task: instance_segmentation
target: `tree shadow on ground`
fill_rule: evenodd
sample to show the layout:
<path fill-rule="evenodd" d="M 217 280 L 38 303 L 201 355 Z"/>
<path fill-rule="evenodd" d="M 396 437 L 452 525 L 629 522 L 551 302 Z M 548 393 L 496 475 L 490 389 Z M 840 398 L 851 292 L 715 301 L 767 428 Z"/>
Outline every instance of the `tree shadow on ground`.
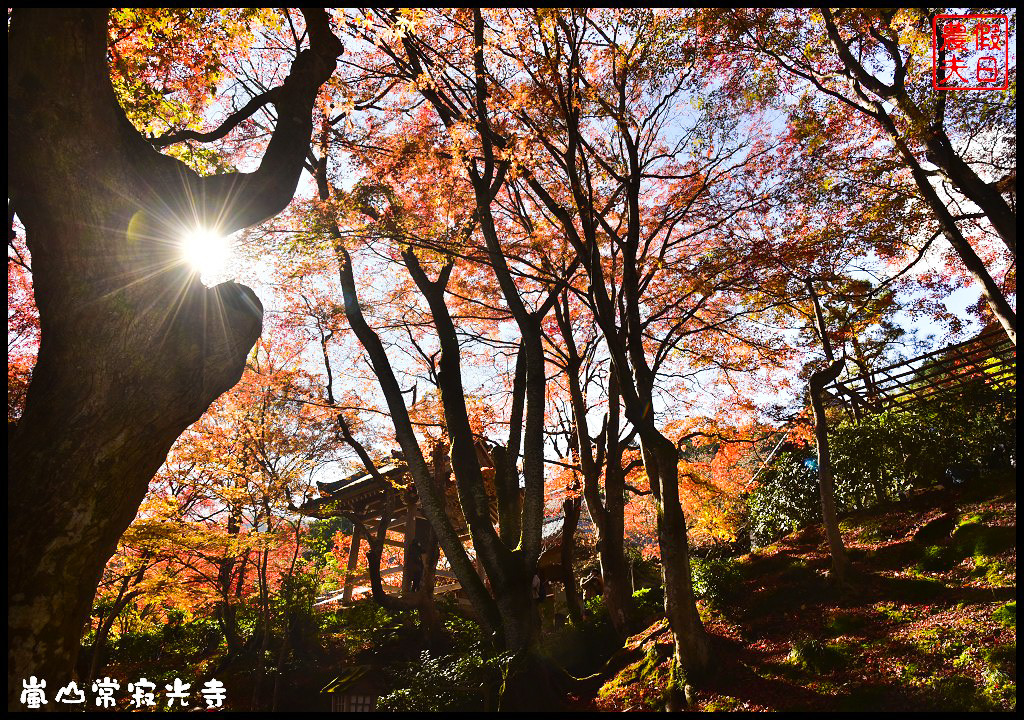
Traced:
<path fill-rule="evenodd" d="M 755 705 L 783 710 L 802 711 L 827 708 L 835 699 L 780 677 L 770 677 L 778 668 L 770 663 L 766 663 L 746 646 L 729 639 L 714 636 L 713 641 L 718 670 L 703 686 L 706 691 Z"/>

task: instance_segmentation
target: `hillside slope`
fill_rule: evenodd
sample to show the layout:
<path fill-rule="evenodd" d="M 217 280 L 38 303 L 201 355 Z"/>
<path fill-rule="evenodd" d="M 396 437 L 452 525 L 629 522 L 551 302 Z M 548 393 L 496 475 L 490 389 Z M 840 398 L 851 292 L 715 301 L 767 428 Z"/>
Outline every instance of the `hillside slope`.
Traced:
<path fill-rule="evenodd" d="M 701 612 L 714 639 L 718 660 L 715 675 L 696 693 L 692 710 L 1013 710 L 1016 703 L 1016 520 L 1015 477 L 988 477 L 956 498 L 943 489 L 926 490 L 905 502 L 851 514 L 843 519 L 842 531 L 856 571 L 850 588 L 836 588 L 827 579 L 830 557 L 822 533 L 816 528 L 806 528 L 769 547 L 715 567 L 701 601 Z M 591 703 L 594 710 L 661 709 L 668 679 L 672 643 L 663 619 L 632 638 L 610 666 L 608 679 Z"/>

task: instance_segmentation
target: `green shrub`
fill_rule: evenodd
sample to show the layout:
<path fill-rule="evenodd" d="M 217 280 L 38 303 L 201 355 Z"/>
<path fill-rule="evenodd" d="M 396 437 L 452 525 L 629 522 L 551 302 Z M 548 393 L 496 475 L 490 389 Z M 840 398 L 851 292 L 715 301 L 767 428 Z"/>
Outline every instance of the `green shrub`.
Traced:
<path fill-rule="evenodd" d="M 188 622 L 183 622 L 184 613 L 171 611 L 168 615 L 168 621 L 162 626 L 126 633 L 109 642 L 110 659 L 120 664 L 137 664 L 150 665 L 171 663 L 193 662 L 199 657 L 209 655 L 222 644 L 222 634 L 217 622 L 211 618 L 198 618 Z"/>
<path fill-rule="evenodd" d="M 638 548 L 628 547 L 624 550 L 626 563 L 630 570 L 634 589 L 651 588 L 660 588 L 662 584 L 662 573 L 660 565 L 653 559 L 644 557 Z"/>
<path fill-rule="evenodd" d="M 997 609 L 992 616 L 993 620 L 1007 627 L 1011 627 L 1015 628 L 1016 624 L 1016 602 L 1012 601 Z"/>
<path fill-rule="evenodd" d="M 742 576 L 732 560 L 726 559 L 709 559 L 691 558 L 691 568 L 694 592 L 696 596 L 704 600 L 712 607 L 720 607 L 734 595 L 742 580 Z"/>
<path fill-rule="evenodd" d="M 165 641 L 165 636 L 162 629 L 155 629 L 148 631 L 130 632 L 120 636 L 110 642 L 111 657 L 116 658 L 118 662 L 129 664 L 148 664 L 153 663 L 160 657 Z"/>
<path fill-rule="evenodd" d="M 443 624 L 455 653 L 469 653 L 472 648 L 476 647 L 485 640 L 483 631 L 475 621 L 465 617 L 456 604 L 438 608 L 441 614 Z"/>
<path fill-rule="evenodd" d="M 658 615 L 663 612 L 664 604 L 664 593 L 661 587 L 655 588 L 641 588 L 635 591 L 632 596 L 633 602 L 633 607 L 636 615 L 642 618 L 650 618 Z"/>
<path fill-rule="evenodd" d="M 784 535 L 812 522 L 820 522 L 821 515 L 816 473 L 797 452 L 783 452 L 778 454 L 772 464 L 766 467 L 759 478 L 759 485 L 748 495 L 748 509 L 752 548 L 763 547 Z"/>
<path fill-rule="evenodd" d="M 335 619 L 334 630 L 342 636 L 347 645 L 353 652 L 370 645 L 379 647 L 395 641 L 406 633 L 415 633 L 417 625 L 414 611 L 390 611 L 369 600 L 365 600 L 339 611 Z"/>
<path fill-rule="evenodd" d="M 554 663 L 576 676 L 588 675 L 596 672 L 622 643 L 612 624 L 602 596 L 598 596 L 586 601 L 583 624 L 577 625 L 566 624 L 545 638 L 543 646 L 546 653 Z M 650 598 L 649 602 L 653 603 L 661 588 L 644 593 L 643 598 Z"/>
<path fill-rule="evenodd" d="M 924 406 L 888 410 L 856 420 L 845 419 L 829 429 L 829 443 L 835 483 L 835 499 L 838 512 L 868 507 L 884 501 L 903 498 L 912 487 L 923 487 L 946 481 L 946 469 L 958 465 L 981 468 L 1009 467 L 1010 457 L 1016 445 L 1015 383 L 1007 383 L 1000 387 L 982 384 L 965 387 L 961 393 Z M 754 548 L 762 547 L 799 528 L 821 520 L 817 473 L 812 448 L 787 447 L 759 474 L 757 487 L 747 495 L 747 519 Z M 1006 540 L 1000 539 L 984 550 L 1002 546 Z"/>
<path fill-rule="evenodd" d="M 425 650 L 416 662 L 392 670 L 390 680 L 395 689 L 378 699 L 377 710 L 396 712 L 478 712 L 495 709 L 497 694 L 511 659 L 510 654 L 493 654 L 479 643 L 462 653 L 437 657 Z"/>
<path fill-rule="evenodd" d="M 842 648 L 828 644 L 818 638 L 804 638 L 796 640 L 793 644 L 792 649 L 787 659 L 792 663 L 808 671 L 819 673 L 829 672 L 842 666 L 847 660 L 845 653 Z"/>

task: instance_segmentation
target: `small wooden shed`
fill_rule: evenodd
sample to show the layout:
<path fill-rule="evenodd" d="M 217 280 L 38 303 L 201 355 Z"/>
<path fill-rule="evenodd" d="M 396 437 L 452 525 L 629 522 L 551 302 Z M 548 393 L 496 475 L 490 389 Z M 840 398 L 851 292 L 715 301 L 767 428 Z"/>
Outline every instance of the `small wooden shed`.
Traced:
<path fill-rule="evenodd" d="M 330 696 L 331 712 L 375 712 L 377 700 L 384 690 L 379 672 L 374 672 L 373 666 L 367 665 L 358 665 L 344 668 L 340 675 L 325 686 L 321 692 Z"/>

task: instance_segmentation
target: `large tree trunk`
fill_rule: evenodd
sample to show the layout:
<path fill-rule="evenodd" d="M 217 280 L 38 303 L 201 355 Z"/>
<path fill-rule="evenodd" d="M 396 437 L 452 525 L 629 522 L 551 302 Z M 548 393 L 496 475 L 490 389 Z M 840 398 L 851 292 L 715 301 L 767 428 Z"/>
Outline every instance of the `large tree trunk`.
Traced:
<path fill-rule="evenodd" d="M 16 10 L 9 24 L 9 195 L 26 229 L 41 331 L 39 354 L 23 415 L 10 438 L 8 506 L 9 704 L 16 708 L 22 679 L 35 675 L 58 687 L 68 681 L 97 581 L 121 534 L 134 517 L 152 478 L 175 439 L 241 377 L 246 356 L 261 331 L 262 305 L 250 289 L 230 282 L 208 290 L 182 265 L 177 236 L 209 212 L 220 212 L 226 234 L 274 215 L 290 201 L 300 173 L 311 126 L 310 109 L 317 89 L 331 74 L 340 46 L 336 39 L 325 51 L 323 28 L 312 30 L 317 47 L 297 59 L 278 99 L 281 120 L 258 172 L 200 178 L 183 164 L 154 150 L 127 120 L 114 95 L 106 62 L 107 16 L 104 10 Z M 231 196 L 247 198 L 245 207 L 228 203 Z"/>
<path fill-rule="evenodd" d="M 622 523 L 614 521 L 621 518 L 612 518 L 607 530 L 603 531 L 598 540 L 598 551 L 603 583 L 603 599 L 613 626 L 618 634 L 623 638 L 628 634 L 633 605 L 629 572 L 625 561 Z"/>
<path fill-rule="evenodd" d="M 704 680 L 710 668 L 711 645 L 697 611 L 690 566 L 687 531 L 678 492 L 678 449 L 668 438 L 656 436 L 650 439 L 642 438 L 644 461 L 651 479 L 652 490 L 657 486 L 658 520 L 657 525 L 663 572 L 666 616 L 676 640 L 674 663 L 681 674 L 677 679 L 676 687 L 669 688 L 672 693 Z M 682 697 L 670 698 L 670 703 L 681 703 Z"/>
<path fill-rule="evenodd" d="M 526 502 L 533 495 L 528 481 L 523 508 L 522 544 L 513 550 L 503 543 L 491 521 L 488 497 L 470 423 L 461 371 L 461 357 L 455 324 L 444 301 L 444 292 L 453 263 L 444 266 L 437 281 L 430 281 L 413 252 L 404 252 L 403 258 L 412 277 L 429 305 L 441 348 L 437 374 L 447 431 L 451 440 L 450 457 L 461 506 L 473 539 L 474 548 L 491 582 L 505 648 L 518 651 L 531 647 L 537 636 L 531 593 L 531 582 L 539 551 L 540 517 L 542 504 Z M 544 382 L 543 373 L 532 373 L 527 365 L 527 428 L 530 427 L 531 382 Z M 535 534 L 537 553 L 531 555 L 527 545 L 527 537 Z"/>
<path fill-rule="evenodd" d="M 624 548 L 625 526 L 625 473 L 622 466 L 623 442 L 619 438 L 620 414 L 619 392 L 616 374 L 611 372 L 608 381 L 608 422 L 605 429 L 605 501 L 603 520 L 598 539 L 598 549 L 604 587 L 603 597 L 613 625 L 620 636 L 624 638 L 628 634 L 633 608 L 631 579 L 627 571 Z"/>
<path fill-rule="evenodd" d="M 631 590 L 625 570 L 624 543 L 624 474 L 622 470 L 622 444 L 619 437 L 620 410 L 618 384 L 614 372 L 608 374 L 608 412 L 599 438 L 596 456 L 592 449 L 584 389 L 579 379 L 583 362 L 574 337 L 567 292 L 563 294 L 560 303 L 555 305 L 556 318 L 563 336 L 568 361 L 565 370 L 570 397 L 576 440 L 570 444 L 577 454 L 583 479 L 583 493 L 591 517 L 597 529 L 597 549 L 602 572 L 604 602 L 614 629 L 624 639 L 628 632 L 628 621 L 631 614 Z M 599 488 L 603 464 L 605 484 L 604 498 Z"/>
<path fill-rule="evenodd" d="M 627 637 L 632 610 L 632 590 L 624 552 L 624 474 L 621 467 L 622 456 L 618 433 L 618 409 L 617 386 L 612 372 L 610 381 L 609 410 L 608 422 L 602 434 L 604 438 L 603 453 L 599 451 L 598 456 L 603 462 L 605 479 L 604 498 L 601 493 L 599 483 L 600 468 L 596 462 L 588 472 L 584 472 L 584 496 L 589 512 L 597 530 L 597 549 L 603 583 L 603 599 L 613 627 L 621 638 Z M 587 425 L 583 423 L 581 436 L 585 434 Z"/>
<path fill-rule="evenodd" d="M 522 372 L 516 374 L 522 385 L 522 427 L 511 430 L 507 457 L 499 461 L 497 484 L 501 494 L 501 536 L 494 528 L 468 416 L 460 367 L 458 335 L 444 298 L 454 258 L 447 260 L 435 281 L 428 279 L 411 247 L 401 255 L 416 284 L 428 302 L 441 346 L 437 382 L 441 395 L 447 433 L 451 440 L 450 457 L 461 504 L 480 564 L 490 581 L 490 591 L 481 581 L 446 516 L 438 495 L 430 488 L 422 456 L 387 355 L 376 333 L 367 325 L 358 306 L 350 260 L 337 228 L 331 230 L 336 242 L 346 315 L 353 329 L 368 354 L 384 394 L 424 510 L 455 573 L 484 623 L 495 633 L 496 644 L 512 651 L 529 651 L 537 637 L 530 586 L 540 551 L 544 496 L 545 363 L 541 322 L 550 306 L 549 302 L 536 309 L 527 307 L 505 258 L 491 210 L 496 189 L 501 186 L 510 163 L 497 157 L 490 133 L 483 133 L 483 163 L 467 162 L 466 167 L 474 186 L 477 212 L 474 218 L 486 242 L 488 260 L 507 306 L 521 333 Z M 480 11 L 474 13 L 473 35 L 480 52 L 475 55 L 475 102 L 481 118 L 486 118 L 486 78 L 482 55 L 484 24 Z M 441 98 L 443 88 L 423 89 L 423 95 L 450 129 L 459 120 Z M 511 510 L 518 501 L 518 482 L 509 483 L 520 438 L 523 446 L 522 461 L 524 487 L 521 513 L 513 519 Z M 401 44 L 409 61 L 399 70 L 419 77 L 423 71 L 421 51 L 408 35 Z M 318 177 L 322 199 L 328 196 L 325 173 Z M 372 207 L 360 210 L 379 221 Z M 395 237 L 406 248 L 409 238 Z"/>
<path fill-rule="evenodd" d="M 670 689 L 669 707 L 673 709 L 682 705 L 683 699 L 679 692 L 705 680 L 711 669 L 711 644 L 698 613 L 692 582 L 686 525 L 679 494 L 678 450 L 675 444 L 656 427 L 654 409 L 655 374 L 647 360 L 641 317 L 640 284 L 637 271 L 635 250 L 639 245 L 639 194 L 639 173 L 635 139 L 627 138 L 631 163 L 636 175 L 627 192 L 631 219 L 629 230 L 630 241 L 625 248 L 623 260 L 623 290 L 626 300 L 627 353 L 633 372 L 630 379 L 623 352 L 614 362 L 618 383 L 629 394 L 623 394 L 627 416 L 638 430 L 644 464 L 657 505 L 657 523 L 664 582 L 666 616 L 675 638 L 674 674 Z"/>
<path fill-rule="evenodd" d="M 437 565 L 440 558 L 440 549 L 436 533 L 430 528 L 427 541 L 426 558 L 419 596 L 419 602 L 418 609 L 421 628 L 430 646 L 439 646 L 444 636 L 444 628 L 434 598 Z"/>

